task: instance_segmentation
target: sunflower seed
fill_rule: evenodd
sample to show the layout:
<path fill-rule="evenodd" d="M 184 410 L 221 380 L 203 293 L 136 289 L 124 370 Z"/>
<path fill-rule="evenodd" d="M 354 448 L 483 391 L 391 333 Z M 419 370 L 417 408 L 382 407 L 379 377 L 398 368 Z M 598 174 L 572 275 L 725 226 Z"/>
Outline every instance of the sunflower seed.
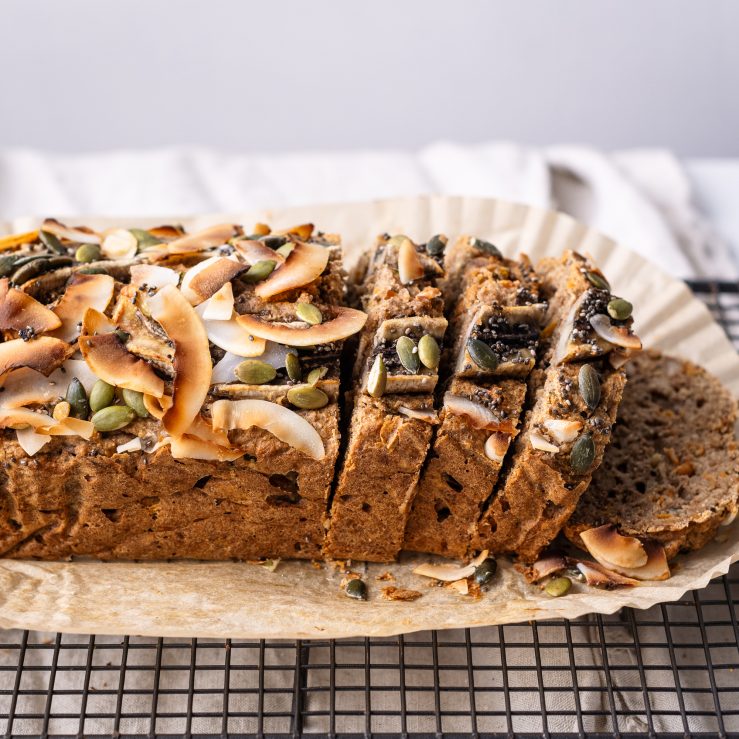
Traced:
<path fill-rule="evenodd" d="M 378 354 L 375 359 L 367 380 L 367 391 L 372 397 L 379 398 L 384 394 L 387 382 L 387 371 L 382 356 Z"/>
<path fill-rule="evenodd" d="M 122 398 L 126 406 L 133 410 L 139 418 L 147 418 L 149 414 L 144 404 L 143 398 L 143 394 L 140 392 L 128 389 L 122 389 Z"/>
<path fill-rule="evenodd" d="M 260 260 L 251 266 L 245 273 L 241 275 L 241 279 L 248 283 L 255 283 L 265 279 L 272 273 L 276 265 L 276 261 L 270 260 Z"/>
<path fill-rule="evenodd" d="M 595 287 L 602 290 L 610 291 L 610 286 L 607 280 L 603 276 L 598 273 L 590 271 L 586 271 L 585 275 L 589 282 Z"/>
<path fill-rule="evenodd" d="M 70 415 L 75 418 L 80 419 L 87 419 L 89 414 L 90 409 L 86 391 L 84 387 L 78 378 L 74 377 L 69 384 L 66 394 L 66 399 L 70 406 Z"/>
<path fill-rule="evenodd" d="M 601 394 L 601 387 L 599 375 L 592 365 L 588 364 L 583 364 L 579 370 L 578 379 L 578 391 L 583 400 L 590 411 L 594 411 L 600 402 Z"/>
<path fill-rule="evenodd" d="M 259 385 L 271 382 L 276 376 L 276 370 L 272 365 L 257 359 L 246 359 L 237 366 L 235 370 L 236 377 L 242 382 L 246 384 Z"/>
<path fill-rule="evenodd" d="M 328 396 L 321 390 L 310 385 L 301 385 L 290 389 L 287 393 L 287 398 L 290 403 L 299 408 L 304 409 L 318 409 L 328 405 Z"/>
<path fill-rule="evenodd" d="M 418 356 L 422 364 L 429 369 L 436 369 L 440 361 L 440 348 L 433 336 L 427 334 L 422 336 L 418 343 Z"/>
<path fill-rule="evenodd" d="M 97 380 L 93 386 L 89 398 L 89 406 L 93 413 L 112 405 L 115 395 L 115 387 L 102 380 Z"/>
<path fill-rule="evenodd" d="M 101 257 L 101 250 L 99 246 L 95 244 L 84 244 L 77 249 L 75 253 L 75 261 L 82 263 L 87 263 L 99 261 Z"/>
<path fill-rule="evenodd" d="M 323 317 L 320 310 L 312 303 L 300 302 L 296 304 L 295 310 L 298 317 L 302 320 L 311 325 L 318 325 L 322 323 Z"/>
<path fill-rule="evenodd" d="M 100 432 L 112 432 L 123 428 L 131 423 L 136 417 L 136 412 L 127 406 L 117 405 L 119 406 L 108 406 L 98 411 L 92 416 L 91 420 L 95 427 Z"/>
<path fill-rule="evenodd" d="M 307 383 L 311 385 L 315 385 L 320 380 L 328 373 L 328 367 L 318 367 L 310 371 L 306 379 Z"/>
<path fill-rule="evenodd" d="M 66 249 L 56 235 L 46 231 L 41 230 L 39 233 L 39 239 L 48 249 L 57 254 L 66 254 L 67 250 Z"/>
<path fill-rule="evenodd" d="M 479 250 L 488 254 L 495 257 L 503 257 L 500 251 L 495 245 L 490 242 L 476 238 L 473 241 L 473 246 Z"/>
<path fill-rule="evenodd" d="M 358 578 L 352 578 L 346 585 L 344 590 L 346 595 L 351 598 L 359 600 L 366 600 L 367 596 L 367 590 L 365 582 Z"/>
<path fill-rule="evenodd" d="M 492 349 L 485 343 L 478 339 L 470 339 L 467 344 L 467 350 L 473 360 L 481 369 L 494 370 L 498 367 L 498 358 Z"/>
<path fill-rule="evenodd" d="M 417 348 L 415 342 L 409 336 L 402 336 L 396 340 L 396 352 L 401 363 L 405 369 L 414 374 L 418 372 L 420 368 L 420 361 Z"/>
<path fill-rule="evenodd" d="M 584 474 L 592 465 L 595 458 L 595 446 L 592 437 L 589 433 L 585 433 L 574 442 L 570 455 L 570 465 L 573 472 L 577 474 Z"/>
<path fill-rule="evenodd" d="M 558 577 L 551 580 L 546 584 L 545 589 L 546 593 L 552 597 L 560 597 L 565 595 L 571 590 L 571 580 L 566 577 Z"/>
<path fill-rule="evenodd" d="M 627 300 L 620 298 L 614 298 L 608 303 L 607 308 L 608 313 L 614 320 L 627 320 L 632 315 L 633 305 Z"/>
<path fill-rule="evenodd" d="M 426 246 L 426 250 L 429 255 L 437 256 L 443 253 L 448 241 L 447 237 L 441 234 L 437 234 L 430 239 Z"/>
<path fill-rule="evenodd" d="M 289 379 L 296 382 L 300 381 L 302 377 L 302 369 L 298 355 L 292 352 L 288 352 L 285 357 L 285 366 Z"/>

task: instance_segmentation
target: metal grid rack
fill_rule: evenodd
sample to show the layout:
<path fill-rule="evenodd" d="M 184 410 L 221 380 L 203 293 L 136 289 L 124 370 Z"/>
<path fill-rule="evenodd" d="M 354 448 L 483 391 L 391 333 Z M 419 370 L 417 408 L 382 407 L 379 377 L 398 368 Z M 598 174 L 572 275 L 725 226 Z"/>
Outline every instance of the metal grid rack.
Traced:
<path fill-rule="evenodd" d="M 419 633 L 396 638 L 310 641 L 233 641 L 71 636 L 15 631 L 0 632 L 0 731 L 6 736 L 193 736 L 296 736 L 305 733 L 328 736 L 463 736 L 739 736 L 739 563 L 724 577 L 680 600 L 644 611 L 625 609 L 618 614 L 499 627 Z M 739 284 L 702 282 L 690 284 L 739 345 Z"/>

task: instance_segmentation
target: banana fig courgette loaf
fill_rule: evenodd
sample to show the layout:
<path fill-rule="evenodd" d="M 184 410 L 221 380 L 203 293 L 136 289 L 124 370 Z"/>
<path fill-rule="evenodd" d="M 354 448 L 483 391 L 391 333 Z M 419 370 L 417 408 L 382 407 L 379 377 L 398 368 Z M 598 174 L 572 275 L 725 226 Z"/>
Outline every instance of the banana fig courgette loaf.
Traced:
<path fill-rule="evenodd" d="M 368 317 L 360 337 L 354 369 L 353 409 L 346 450 L 334 493 L 324 552 L 331 558 L 377 561 L 393 561 L 399 552 L 419 473 L 427 453 L 436 416 L 433 393 L 438 380 L 438 369 L 447 321 L 443 314 L 443 296 L 435 283 L 443 276 L 442 255 L 445 238 L 439 236 L 420 246 L 404 236 L 383 236 L 378 241 L 359 279 L 358 298 Z"/>
<path fill-rule="evenodd" d="M 463 236 L 447 251 L 448 285 L 455 290 L 456 300 L 451 306 L 445 364 L 450 378 L 441 399 L 440 422 L 427 463 L 423 471 L 406 529 L 404 549 L 462 558 L 466 557 L 484 503 L 490 496 L 510 444 L 516 436 L 526 394 L 526 377 L 534 366 L 540 326 L 546 307 L 540 303 L 538 281 L 527 257 L 518 262 L 505 259 L 491 243 Z"/>
<path fill-rule="evenodd" d="M 608 281 L 586 258 L 574 252 L 566 252 L 560 259 L 546 258 L 536 267 L 548 308 L 538 366 L 532 373 L 529 385 L 529 407 L 509 465 L 478 525 L 476 547 L 498 553 L 515 553 L 524 561 L 534 561 L 541 550 L 555 538 L 573 511 L 599 465 L 608 442 L 625 383 L 625 373 L 621 368 L 631 353 L 640 349 L 641 343 L 631 330 L 631 306 L 626 300 L 612 296 Z"/>
<path fill-rule="evenodd" d="M 634 358 L 627 370 L 628 380 L 611 441 L 600 467 L 564 529 L 566 536 L 579 547 L 586 548 L 580 534 L 610 524 L 623 535 L 656 541 L 663 545 L 668 559 L 682 551 L 700 548 L 715 537 L 720 527 L 734 521 L 739 504 L 739 450 L 735 434 L 737 404 L 731 393 L 706 371 L 690 362 L 649 350 Z"/>
<path fill-rule="evenodd" d="M 279 234 L 261 225 L 249 236 L 238 226 L 224 223 L 190 235 L 178 228 L 118 229 L 102 233 L 46 220 L 40 230 L 1 240 L 0 325 L 5 340 L 0 344 L 0 425 L 4 428 L 0 552 L 8 557 L 125 559 L 319 557 L 324 535 L 323 520 L 339 449 L 339 356 L 343 340 L 361 329 L 367 316 L 344 306 L 341 254 L 337 238 L 314 233 L 310 224 Z"/>

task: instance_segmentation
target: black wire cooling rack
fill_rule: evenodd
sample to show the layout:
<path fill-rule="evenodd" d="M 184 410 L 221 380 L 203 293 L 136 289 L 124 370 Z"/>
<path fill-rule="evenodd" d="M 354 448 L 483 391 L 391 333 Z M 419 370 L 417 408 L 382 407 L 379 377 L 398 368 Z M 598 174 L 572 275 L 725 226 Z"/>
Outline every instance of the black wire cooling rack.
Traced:
<path fill-rule="evenodd" d="M 81 636 L 14 631 L 0 632 L 0 730 L 5 736 L 176 737 L 297 736 L 307 732 L 322 736 L 609 736 L 739 736 L 739 564 L 729 574 L 675 602 L 640 611 L 625 609 L 614 615 L 496 627 L 420 633 L 385 639 L 314 640 L 293 642 Z M 739 284 L 696 281 L 690 284 L 739 346 Z"/>

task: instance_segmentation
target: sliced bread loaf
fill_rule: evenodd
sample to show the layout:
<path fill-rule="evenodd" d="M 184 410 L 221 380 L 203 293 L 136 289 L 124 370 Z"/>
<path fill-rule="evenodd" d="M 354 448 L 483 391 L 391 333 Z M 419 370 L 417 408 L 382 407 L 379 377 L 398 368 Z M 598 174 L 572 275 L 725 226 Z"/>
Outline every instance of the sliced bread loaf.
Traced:
<path fill-rule="evenodd" d="M 739 502 L 739 452 L 735 432 L 738 405 L 729 391 L 703 369 L 688 361 L 663 355 L 655 351 L 645 351 L 631 362 L 627 369 L 628 381 L 610 443 L 601 465 L 564 529 L 566 536 L 575 544 L 584 548 L 579 533 L 606 524 L 615 524 L 623 535 L 660 541 L 671 558 L 680 551 L 700 548 L 714 537 L 719 527 L 734 520 Z"/>

